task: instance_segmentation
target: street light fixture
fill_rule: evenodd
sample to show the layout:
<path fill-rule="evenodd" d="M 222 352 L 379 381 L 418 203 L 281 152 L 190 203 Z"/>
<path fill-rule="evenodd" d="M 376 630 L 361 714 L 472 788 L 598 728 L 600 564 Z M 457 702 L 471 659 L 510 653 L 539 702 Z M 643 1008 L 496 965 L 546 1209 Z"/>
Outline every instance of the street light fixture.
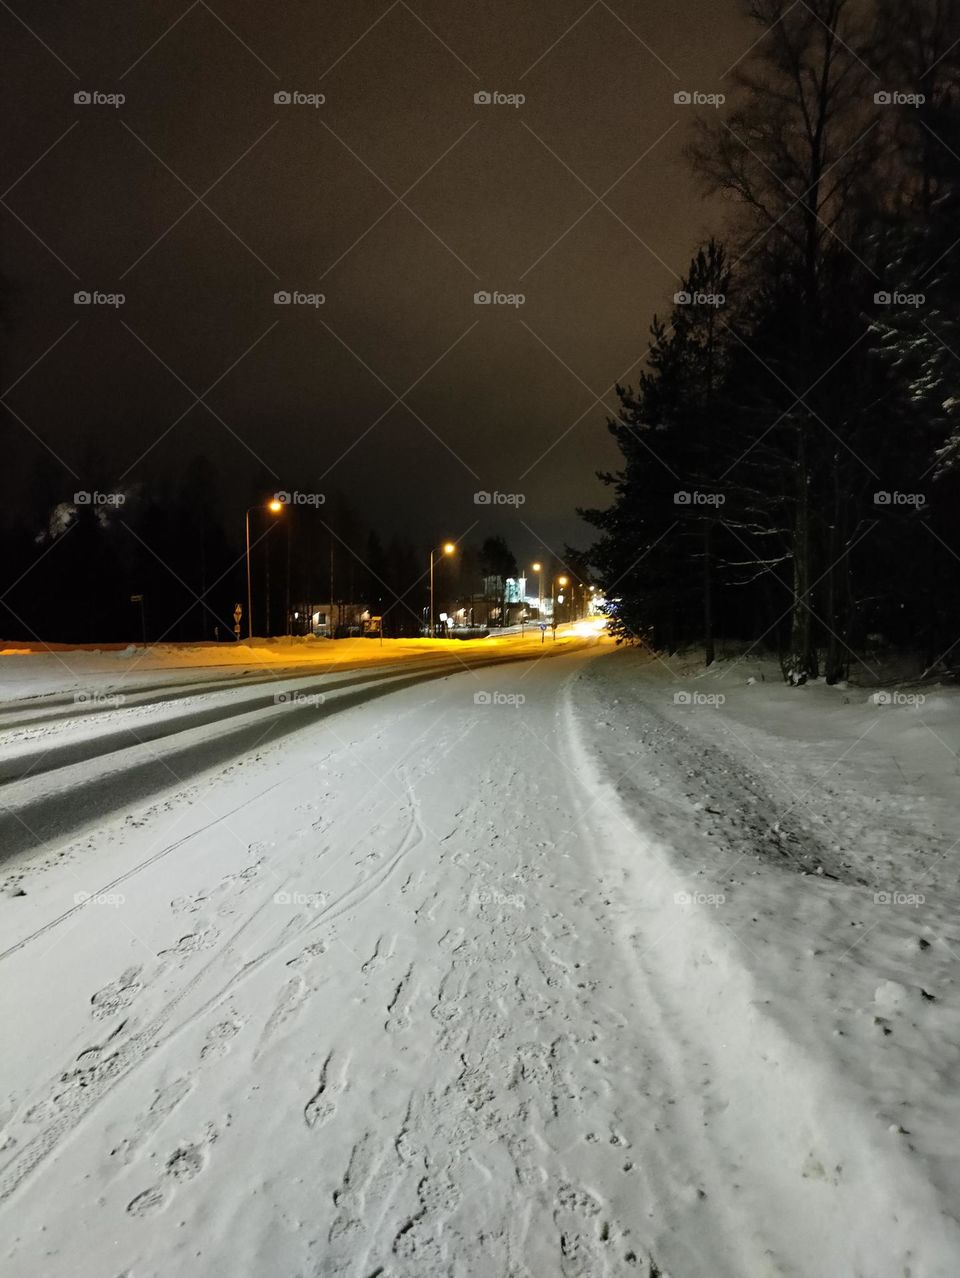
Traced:
<path fill-rule="evenodd" d="M 451 556 L 457 551 L 454 543 L 447 541 L 441 547 L 430 550 L 430 567 L 429 571 L 430 591 L 429 630 L 431 638 L 435 638 L 434 585 L 434 557 L 437 552 L 445 556 Z"/>
<path fill-rule="evenodd" d="M 252 596 L 250 546 L 250 516 L 251 512 L 262 508 L 259 503 L 248 508 L 245 513 L 245 546 L 247 594 L 248 640 L 252 639 Z M 266 510 L 275 515 L 283 511 L 285 504 L 275 497 L 266 504 Z"/>
<path fill-rule="evenodd" d="M 560 575 L 554 579 L 551 595 L 552 595 L 551 601 L 552 611 L 551 619 L 555 635 L 557 623 L 557 603 L 564 603 L 563 595 L 557 593 L 557 585 L 562 591 L 568 583 L 569 579 L 566 575 Z"/>
<path fill-rule="evenodd" d="M 536 562 L 531 565 L 533 571 L 539 574 L 538 589 L 538 623 L 543 621 L 543 576 L 542 563 Z"/>

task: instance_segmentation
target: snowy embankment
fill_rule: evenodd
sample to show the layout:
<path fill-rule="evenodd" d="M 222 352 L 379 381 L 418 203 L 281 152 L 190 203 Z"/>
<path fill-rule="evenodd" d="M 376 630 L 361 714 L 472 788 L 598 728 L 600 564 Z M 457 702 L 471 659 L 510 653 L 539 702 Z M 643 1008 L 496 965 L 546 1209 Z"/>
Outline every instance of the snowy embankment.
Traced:
<path fill-rule="evenodd" d="M 742 1194 L 746 1222 L 778 1199 L 783 1209 L 764 1221 L 774 1260 L 808 1256 L 807 1273 L 946 1275 L 960 1272 L 960 1161 L 955 1142 L 960 1118 L 960 993 L 956 986 L 960 945 L 956 815 L 960 696 L 955 688 L 891 689 L 878 695 L 851 688 L 784 688 L 772 664 L 728 662 L 709 670 L 623 651 L 589 670 L 575 686 L 580 766 L 597 790 L 596 819 L 620 857 L 626 890 L 639 907 L 630 930 L 664 1018 L 678 1033 L 693 1022 L 704 1055 L 686 1081 L 706 1100 L 715 1153 Z M 635 829 L 647 831 L 652 841 L 637 848 Z"/>

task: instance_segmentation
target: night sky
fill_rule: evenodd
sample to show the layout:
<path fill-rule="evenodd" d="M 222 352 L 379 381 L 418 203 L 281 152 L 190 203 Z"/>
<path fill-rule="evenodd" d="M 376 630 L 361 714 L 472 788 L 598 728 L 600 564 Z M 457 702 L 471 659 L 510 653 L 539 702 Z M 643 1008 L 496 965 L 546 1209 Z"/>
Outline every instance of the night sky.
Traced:
<path fill-rule="evenodd" d="M 617 379 L 635 380 L 654 310 L 665 311 L 700 237 L 723 228 L 723 209 L 705 200 L 682 155 L 696 108 L 674 105 L 676 90 L 731 91 L 727 71 L 755 38 L 736 1 L 420 0 L 289 0 L 285 2 L 152 0 L 90 5 L 53 0 L 43 5 L 0 4 L 5 49 L 2 268 L 8 290 L 2 360 L 5 499 L 9 507 L 42 453 L 54 454 L 66 499 L 77 488 L 91 443 L 101 450 L 119 484 L 157 486 L 202 452 L 219 466 L 227 526 L 240 518 L 258 474 L 282 487 L 343 493 L 383 532 L 405 531 L 418 539 L 502 532 L 520 557 L 591 539 L 573 508 L 606 500 L 593 472 L 617 464 L 603 421 Z M 522 507 L 477 507 L 476 490 L 524 494 Z M 79 290 L 125 294 L 122 307 L 74 305 Z M 480 290 L 525 294 L 521 307 L 474 305 Z M 324 294 L 323 306 L 274 304 L 280 290 Z M 526 95 L 524 105 L 474 104 L 477 91 Z M 126 95 L 123 105 L 74 103 L 77 91 Z M 274 103 L 278 91 L 326 95 L 324 105 Z"/>

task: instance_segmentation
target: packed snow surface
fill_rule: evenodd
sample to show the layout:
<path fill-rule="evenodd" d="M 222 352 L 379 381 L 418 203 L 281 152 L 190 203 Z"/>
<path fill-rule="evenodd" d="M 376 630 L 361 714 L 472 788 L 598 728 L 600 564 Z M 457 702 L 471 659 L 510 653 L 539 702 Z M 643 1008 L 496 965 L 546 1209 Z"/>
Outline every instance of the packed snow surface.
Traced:
<path fill-rule="evenodd" d="M 294 1278 L 665 1276 L 672 1278 L 954 1278 L 960 1271 L 957 1066 L 960 1035 L 955 819 L 959 700 L 954 689 L 895 690 L 879 703 L 862 689 L 784 688 L 763 662 L 720 662 L 709 670 L 618 650 L 585 630 L 541 645 L 538 634 L 465 644 L 254 645 L 218 667 L 198 650 L 22 654 L 0 659 L 0 787 L 10 821 L 46 820 L 63 835 L 11 838 L 0 894 L 0 1015 L 7 1031 L 0 1070 L 0 1268 L 15 1278 L 285 1275 Z"/>

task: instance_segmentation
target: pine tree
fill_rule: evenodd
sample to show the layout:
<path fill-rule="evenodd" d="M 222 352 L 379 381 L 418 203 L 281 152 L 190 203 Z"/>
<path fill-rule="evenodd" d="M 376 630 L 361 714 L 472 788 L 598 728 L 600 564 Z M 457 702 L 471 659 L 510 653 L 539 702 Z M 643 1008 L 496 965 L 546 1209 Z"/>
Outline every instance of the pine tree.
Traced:
<path fill-rule="evenodd" d="M 698 252 L 676 297 L 669 324 L 654 317 L 647 368 L 641 375 L 638 388 L 618 387 L 619 413 L 607 423 L 625 460 L 623 471 L 599 476 L 615 493 L 610 509 L 581 512 L 603 534 L 592 555 L 613 610 L 613 629 L 620 639 L 649 640 L 659 646 L 673 647 L 697 635 L 705 640 L 708 661 L 713 659 L 717 533 L 724 496 L 719 481 L 725 452 L 723 390 L 730 345 L 729 330 L 720 318 L 730 291 L 730 276 L 723 247 L 712 240 Z"/>

